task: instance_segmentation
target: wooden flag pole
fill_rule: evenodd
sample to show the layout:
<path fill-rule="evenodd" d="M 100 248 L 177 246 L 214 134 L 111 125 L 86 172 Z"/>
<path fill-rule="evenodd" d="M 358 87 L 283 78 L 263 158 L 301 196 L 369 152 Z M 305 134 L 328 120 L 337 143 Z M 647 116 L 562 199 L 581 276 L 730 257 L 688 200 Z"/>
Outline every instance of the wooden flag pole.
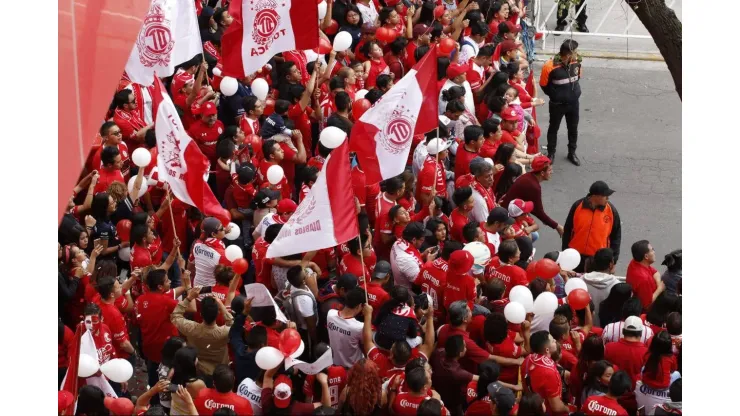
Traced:
<path fill-rule="evenodd" d="M 362 243 L 361 234 L 361 233 L 357 236 L 360 248 L 360 254 L 363 276 L 363 280 L 364 284 L 365 292 L 366 303 L 368 303 L 368 297 L 367 280 L 371 276 L 365 277 L 366 264 L 365 266 L 364 259 L 364 254 L 363 256 L 364 247 Z M 368 273 L 369 275 L 369 271 L 368 269 Z"/>

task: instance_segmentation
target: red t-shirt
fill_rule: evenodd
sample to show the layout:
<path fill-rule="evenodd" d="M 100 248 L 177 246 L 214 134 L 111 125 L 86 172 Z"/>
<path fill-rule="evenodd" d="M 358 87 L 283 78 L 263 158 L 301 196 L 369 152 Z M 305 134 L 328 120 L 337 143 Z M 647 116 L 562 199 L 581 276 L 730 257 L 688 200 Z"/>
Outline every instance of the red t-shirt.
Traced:
<path fill-rule="evenodd" d="M 636 342 L 628 341 L 623 338 L 616 342 L 611 342 L 606 344 L 604 352 L 604 359 L 609 361 L 628 373 L 632 381 L 632 387 L 634 388 L 637 381 L 641 379 L 641 370 L 645 363 L 645 359 L 648 349 L 642 342 Z"/>
<path fill-rule="evenodd" d="M 500 139 L 495 141 L 485 139 L 479 153 L 481 157 L 494 159 L 495 154 L 498 148 L 502 142 Z"/>
<path fill-rule="evenodd" d="M 150 251 L 145 247 L 140 246 L 137 244 L 131 245 L 131 257 L 130 264 L 131 270 L 138 268 L 144 268 L 153 264 L 152 256 Z"/>
<path fill-rule="evenodd" d="M 402 367 L 395 367 L 391 360 L 377 347 L 373 347 L 367 354 L 367 358 L 372 361 L 377 365 L 379 370 L 378 373 L 381 378 L 384 381 L 388 380 L 391 377 L 396 374 L 403 374 L 406 368 Z"/>
<path fill-rule="evenodd" d="M 475 280 L 472 276 L 466 274 L 462 275 L 459 275 L 448 273 L 447 278 L 447 283 L 444 292 L 444 299 L 443 304 L 445 309 L 448 309 L 451 304 L 456 301 L 461 300 L 467 301 L 469 306 L 472 310 L 476 295 Z"/>
<path fill-rule="evenodd" d="M 369 282 L 367 285 L 367 289 L 368 301 L 370 305 L 373 309 L 373 314 L 372 318 L 375 319 L 380 308 L 386 301 L 390 300 L 390 296 L 380 284 L 376 282 Z"/>
<path fill-rule="evenodd" d="M 219 119 L 211 126 L 209 126 L 201 120 L 197 120 L 188 130 L 188 135 L 195 141 L 202 152 L 209 160 L 214 168 L 217 159 L 216 152 L 216 148 L 218 137 L 224 132 L 224 125 Z"/>
<path fill-rule="evenodd" d="M 676 356 L 672 354 L 670 355 L 661 357 L 657 367 L 657 371 L 653 373 L 648 372 L 647 370 L 643 372 L 642 379 L 643 383 L 649 387 L 656 390 L 660 390 L 669 389 L 671 382 L 671 373 L 678 370 Z M 647 362 L 647 354 L 644 361 Z"/>
<path fill-rule="evenodd" d="M 275 290 L 272 286 L 271 272 L 272 268 L 272 260 L 265 257 L 270 244 L 265 241 L 263 237 L 260 237 L 255 243 L 252 248 L 252 257 L 255 267 L 255 282 L 263 284 L 274 294 Z"/>
<path fill-rule="evenodd" d="M 437 163 L 436 158 L 432 156 L 427 156 L 427 158 L 424 162 L 423 167 L 418 176 L 416 188 L 416 198 L 419 199 L 421 194 L 431 194 L 432 190 L 436 188 L 436 195 L 442 198 L 447 198 L 446 176 L 444 166 L 441 162 Z M 436 182 L 435 179 L 435 168 L 436 170 Z"/>
<path fill-rule="evenodd" d="M 562 392 L 562 380 L 554 362 L 549 357 L 533 354 L 527 361 L 528 368 L 527 371 L 532 391 L 538 394 L 543 398 L 548 414 L 552 413 L 549 403 L 549 399 L 559 397 Z"/>
<path fill-rule="evenodd" d="M 294 123 L 296 128 L 301 132 L 303 144 L 308 156 L 310 157 L 310 153 L 312 141 L 310 115 L 314 112 L 310 105 L 303 109 L 302 110 L 300 104 L 293 104 L 289 109 L 287 115 Z M 286 159 L 290 160 L 291 159 L 286 156 Z"/>
<path fill-rule="evenodd" d="M 471 152 L 466 149 L 462 144 L 458 149 L 456 156 L 455 163 L 455 168 L 454 170 L 455 178 L 459 178 L 463 176 L 470 173 L 470 162 L 475 158 L 480 155 L 476 152 Z"/>
<path fill-rule="evenodd" d="M 204 416 L 210 416 L 218 409 L 224 407 L 229 408 L 234 411 L 237 415 L 253 415 L 251 404 L 249 400 L 240 396 L 232 392 L 224 393 L 220 393 L 215 389 L 205 388 L 201 390 L 193 401 L 199 415 Z"/>
<path fill-rule="evenodd" d="M 589 396 L 580 410 L 587 416 L 627 416 L 628 414 L 626 410 L 620 405 L 616 399 L 612 399 L 604 395 L 602 396 Z"/>
<path fill-rule="evenodd" d="M 106 192 L 111 183 L 115 181 L 127 184 L 122 173 L 120 169 L 115 169 L 101 168 L 99 171 L 99 178 L 94 189 L 94 193 Z"/>
<path fill-rule="evenodd" d="M 489 281 L 494 278 L 501 280 L 505 283 L 506 289 L 504 294 L 504 298 L 508 298 L 510 292 L 513 287 L 519 285 L 527 286 L 529 283 L 527 276 L 526 271 L 515 265 L 504 264 L 497 268 L 495 268 L 490 266 L 486 268 L 485 279 Z"/>
<path fill-rule="evenodd" d="M 331 407 L 337 409 L 339 401 L 339 396 L 347 383 L 347 371 L 344 367 L 333 365 L 326 369 L 327 379 L 328 377 L 327 384 L 328 384 L 331 401 Z M 315 375 L 307 375 L 305 380 L 303 389 L 306 399 L 313 401 L 315 389 L 317 387 Z"/>
<path fill-rule="evenodd" d="M 626 283 L 630 284 L 635 294 L 639 298 L 644 309 L 647 309 L 652 302 L 653 293 L 657 290 L 657 283 L 653 277 L 657 270 L 651 266 L 646 266 L 633 260 L 630 261 L 627 269 L 626 278 Z"/>
<path fill-rule="evenodd" d="M 98 299 L 94 302 L 101 308 L 102 323 L 105 323 L 110 329 L 113 335 L 114 345 L 117 358 L 129 358 L 129 353 L 123 350 L 122 345 L 125 342 L 129 340 L 129 336 L 127 326 L 124 317 L 119 310 L 114 304 L 107 304 Z"/>
<path fill-rule="evenodd" d="M 137 298 L 135 308 L 139 326 L 141 330 L 142 338 L 142 351 L 146 358 L 155 362 L 161 362 L 161 358 L 162 349 L 166 341 L 172 336 L 178 336 L 178 331 L 174 324 L 171 323 L 170 316 L 174 310 L 178 303 L 173 296 L 154 292 L 149 292 L 143 294 Z"/>
<path fill-rule="evenodd" d="M 187 106 L 187 95 L 175 93 L 173 103 L 178 106 L 182 110 L 183 114 L 182 120 L 184 128 L 188 129 L 197 121 L 195 117 L 192 112 L 192 106 Z"/>
<path fill-rule="evenodd" d="M 487 349 L 490 354 L 507 358 L 519 358 L 522 354 L 522 347 L 516 344 L 515 341 L 517 333 L 513 331 L 509 330 L 505 339 L 499 344 L 486 344 Z M 519 366 L 501 365 L 499 380 L 500 381 L 514 385 L 518 384 L 519 370 Z"/>
<path fill-rule="evenodd" d="M 368 90 L 371 88 L 376 86 L 376 81 L 378 76 L 382 74 L 390 74 L 389 68 L 385 61 L 381 58 L 380 60 L 370 60 L 371 64 L 370 70 L 368 72 L 368 76 L 365 82 L 365 86 Z"/>
<path fill-rule="evenodd" d="M 261 326 L 261 327 L 265 328 L 267 335 L 267 345 L 275 348 L 279 348 L 280 337 L 280 333 L 272 328 L 265 325 L 261 322 L 252 322 L 246 321 L 244 328 L 247 333 L 253 328 L 257 326 Z"/>
<path fill-rule="evenodd" d="M 462 232 L 465 225 L 470 221 L 468 217 L 467 213 L 461 213 L 457 208 L 452 211 L 450 218 L 450 229 L 451 227 L 450 234 L 451 238 L 459 242 L 463 242 L 463 237 Z"/>
<path fill-rule="evenodd" d="M 129 172 L 131 166 L 130 157 L 127 145 L 123 141 L 117 145 L 121 158 L 123 165 L 121 170 L 125 177 Z M 91 167 L 95 170 L 100 170 L 103 168 L 101 158 L 103 147 L 103 145 L 96 150 L 94 155 L 92 161 Z"/>
<path fill-rule="evenodd" d="M 388 200 L 382 191 L 376 198 L 374 240 L 373 238 L 373 243 L 378 255 L 382 259 L 390 259 L 390 251 L 392 244 L 383 244 L 381 238 L 381 234 L 392 234 L 392 223 L 389 217 L 389 210 L 396 205 L 396 202 Z"/>
<path fill-rule="evenodd" d="M 429 395 L 417 396 L 413 396 L 408 392 L 403 393 L 399 393 L 396 397 L 392 405 L 392 408 L 394 415 L 401 416 L 416 416 L 419 407 L 421 403 L 429 398 Z M 442 407 L 441 415 L 445 416 L 450 414 L 449 413 L 446 408 Z"/>
<path fill-rule="evenodd" d="M 440 308 L 445 304 L 444 299 L 445 291 L 447 284 L 448 263 L 440 257 L 436 259 L 432 262 L 428 262 L 423 265 L 417 282 L 421 287 L 422 293 L 426 293 L 431 297 L 434 310 L 435 318 L 439 324 L 444 317 L 445 311 Z"/>
<path fill-rule="evenodd" d="M 370 271 L 367 262 L 361 264 L 360 260 L 348 253 L 343 256 L 339 264 L 339 268 L 340 274 L 350 273 L 358 277 L 358 281 L 361 286 L 363 284 L 365 279 L 371 279 Z"/>

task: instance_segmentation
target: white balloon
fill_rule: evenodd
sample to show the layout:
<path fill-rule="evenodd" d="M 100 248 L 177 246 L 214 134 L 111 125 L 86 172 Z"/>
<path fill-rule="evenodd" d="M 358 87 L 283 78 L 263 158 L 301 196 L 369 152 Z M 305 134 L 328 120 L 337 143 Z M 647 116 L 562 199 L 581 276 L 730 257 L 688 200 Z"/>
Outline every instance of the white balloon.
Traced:
<path fill-rule="evenodd" d="M 226 248 L 225 253 L 227 259 L 232 262 L 239 258 L 243 258 L 243 252 L 241 248 L 239 246 L 235 245 L 231 245 Z"/>
<path fill-rule="evenodd" d="M 139 167 L 145 167 L 149 165 L 151 161 L 151 154 L 148 149 L 144 148 L 138 148 L 132 153 L 131 158 L 134 164 Z"/>
<path fill-rule="evenodd" d="M 348 49 L 351 45 L 353 40 L 351 34 L 345 31 L 340 31 L 342 32 L 337 33 L 334 39 L 333 45 L 333 49 L 337 52 L 342 52 Z"/>
<path fill-rule="evenodd" d="M 265 370 L 269 370 L 274 368 L 278 366 L 282 362 L 284 358 L 282 353 L 277 349 L 273 347 L 266 346 L 261 348 L 257 353 L 255 357 L 256 363 L 261 369 Z"/>
<path fill-rule="evenodd" d="M 145 178 L 142 182 L 142 183 L 138 192 L 137 198 L 141 198 L 148 190 L 148 186 L 147 181 Z M 129 195 L 133 198 L 135 179 L 136 181 L 136 176 L 134 176 L 129 179 L 128 185 L 128 189 Z"/>
<path fill-rule="evenodd" d="M 220 85 L 220 89 L 222 93 L 226 96 L 232 96 L 237 92 L 238 88 L 238 83 L 236 79 L 232 77 L 227 77 L 222 78 Z"/>
<path fill-rule="evenodd" d="M 533 311 L 535 315 L 541 315 L 546 316 L 554 313 L 558 305 L 558 301 L 556 295 L 550 292 L 543 292 L 535 299 Z"/>
<path fill-rule="evenodd" d="M 331 126 L 323 129 L 320 134 L 320 142 L 326 147 L 332 149 L 339 147 L 344 141 L 347 135 L 344 131 L 337 127 Z"/>
<path fill-rule="evenodd" d="M 509 302 L 505 307 L 504 314 L 508 322 L 515 324 L 521 324 L 526 318 L 526 312 L 524 307 L 522 304 L 515 302 Z"/>
<path fill-rule="evenodd" d="M 365 97 L 365 96 L 368 92 L 369 91 L 365 89 L 361 89 L 355 93 L 355 101 L 359 100 Z"/>
<path fill-rule="evenodd" d="M 587 285 L 585 281 L 583 279 L 574 277 L 569 279 L 566 283 L 564 288 L 565 290 L 566 295 L 570 294 L 570 292 L 576 289 L 583 289 L 587 291 L 588 291 Z"/>
<path fill-rule="evenodd" d="M 303 341 L 302 340 L 297 350 L 292 354 L 289 356 L 296 359 L 303 354 L 303 353 L 305 349 L 305 345 Z"/>
<path fill-rule="evenodd" d="M 580 263 L 581 259 L 580 253 L 576 250 L 572 248 L 568 248 L 559 254 L 557 261 L 561 268 L 565 270 L 571 271 L 577 267 Z"/>
<path fill-rule="evenodd" d="M 267 177 L 269 184 L 276 185 L 281 182 L 284 177 L 284 172 L 282 168 L 278 165 L 274 165 L 267 169 Z"/>
<path fill-rule="evenodd" d="M 216 68 L 213 68 L 212 73 L 216 76 L 220 76 L 222 75 L 222 71 L 218 67 L 214 67 Z"/>
<path fill-rule="evenodd" d="M 123 247 L 125 248 L 120 248 L 118 251 L 118 255 L 121 260 L 126 262 L 130 261 L 131 258 L 130 247 Z"/>
<path fill-rule="evenodd" d="M 269 91 L 269 87 L 266 81 L 262 78 L 255 78 L 252 82 L 250 86 L 253 94 L 260 100 L 265 100 L 267 97 Z"/>
<path fill-rule="evenodd" d="M 99 368 L 98 359 L 91 356 L 83 353 L 80 356 L 78 363 L 78 376 L 83 378 L 90 377 L 98 371 Z"/>
<path fill-rule="evenodd" d="M 240 229 L 237 225 L 232 222 L 228 225 L 231 227 L 231 231 L 225 235 L 225 238 L 229 240 L 236 240 L 240 235 Z"/>
<path fill-rule="evenodd" d="M 105 363 L 100 367 L 101 371 L 108 379 L 117 383 L 123 383 L 129 381 L 133 374 L 133 367 L 129 361 L 121 358 L 115 358 L 117 359 L 112 359 Z"/>
<path fill-rule="evenodd" d="M 534 309 L 533 297 L 528 287 L 521 285 L 517 285 L 510 290 L 509 297 L 509 301 L 519 303 L 525 308 L 526 313 L 532 313 Z"/>
<path fill-rule="evenodd" d="M 323 19 L 325 16 L 327 12 L 327 3 L 324 1 L 322 1 L 322 2 L 318 4 L 318 17 L 319 19 Z"/>

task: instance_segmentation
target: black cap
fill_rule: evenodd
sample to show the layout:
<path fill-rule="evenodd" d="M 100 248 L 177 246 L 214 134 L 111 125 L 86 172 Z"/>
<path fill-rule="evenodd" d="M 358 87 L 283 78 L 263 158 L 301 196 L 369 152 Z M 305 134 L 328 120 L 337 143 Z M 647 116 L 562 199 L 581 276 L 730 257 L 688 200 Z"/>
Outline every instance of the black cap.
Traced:
<path fill-rule="evenodd" d="M 491 399 L 496 405 L 499 414 L 508 414 L 514 406 L 516 399 L 512 390 L 503 386 L 498 382 L 495 382 L 488 385 L 487 389 Z"/>
<path fill-rule="evenodd" d="M 508 210 L 504 208 L 499 206 L 491 210 L 486 221 L 491 224 L 495 222 L 500 222 L 505 224 L 510 225 L 514 224 L 515 220 L 509 216 Z"/>
<path fill-rule="evenodd" d="M 348 291 L 358 286 L 358 281 L 357 277 L 353 274 L 349 273 L 345 273 L 340 276 L 337 281 L 336 286 L 336 290 L 343 289 Z"/>
<path fill-rule="evenodd" d="M 201 16 L 211 17 L 212 16 L 215 14 L 215 9 L 211 7 L 206 6 L 205 8 L 204 6 L 201 12 Z"/>
<path fill-rule="evenodd" d="M 612 195 L 615 191 L 609 188 L 609 186 L 603 181 L 595 181 L 591 186 L 589 190 L 589 195 L 608 196 Z"/>
<path fill-rule="evenodd" d="M 205 234 L 206 238 L 210 238 L 211 234 L 218 232 L 221 226 L 221 222 L 217 219 L 213 217 L 209 217 L 204 219 L 201 225 L 201 228 Z"/>
<path fill-rule="evenodd" d="M 388 262 L 383 260 L 379 260 L 376 264 L 373 273 L 373 278 L 384 278 L 391 270 L 391 266 Z"/>
<path fill-rule="evenodd" d="M 427 230 L 421 222 L 410 222 L 405 228 L 403 232 L 403 239 L 410 240 L 414 238 L 422 238 L 431 236 L 434 234 L 429 230 Z"/>
<path fill-rule="evenodd" d="M 255 200 L 260 207 L 264 207 L 270 200 L 275 200 L 279 199 L 281 195 L 279 191 L 273 190 L 268 188 L 264 188 L 259 191 L 255 196 Z"/>

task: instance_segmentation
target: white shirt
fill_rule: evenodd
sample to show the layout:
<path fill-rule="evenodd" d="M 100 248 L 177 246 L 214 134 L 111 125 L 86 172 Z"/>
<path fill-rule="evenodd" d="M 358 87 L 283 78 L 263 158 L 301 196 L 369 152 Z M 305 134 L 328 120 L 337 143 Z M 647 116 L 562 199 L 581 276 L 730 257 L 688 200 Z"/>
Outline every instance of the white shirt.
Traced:
<path fill-rule="evenodd" d="M 267 215 L 263 217 L 259 224 L 255 227 L 255 231 L 257 234 L 257 238 L 263 236 L 267 228 L 271 225 L 278 223 L 276 218 L 279 214 L 275 214 L 271 215 Z"/>
<path fill-rule="evenodd" d="M 242 397 L 243 397 L 250 401 L 253 413 L 256 416 L 260 416 L 262 413 L 261 400 L 261 396 L 262 388 L 258 386 L 253 380 L 249 378 L 245 378 L 238 386 L 237 394 Z"/>
<path fill-rule="evenodd" d="M 462 85 L 459 85 L 448 79 L 443 86 L 440 92 L 439 99 L 438 107 L 438 111 L 440 115 L 444 114 L 446 109 L 447 101 L 443 99 L 442 92 L 452 87 L 453 86 L 463 86 L 466 90 L 464 102 L 466 109 L 474 115 L 475 106 L 473 97 L 473 93 L 469 81 L 464 81 Z"/>
<path fill-rule="evenodd" d="M 297 313 L 296 320 L 296 325 L 302 329 L 308 329 L 305 318 L 311 317 L 315 315 L 312 299 L 316 301 L 313 295 L 307 287 L 301 288 L 307 292 L 307 295 L 301 295 L 293 298 L 294 303 L 294 307 Z M 302 289 L 297 289 L 290 284 L 290 291 L 300 290 Z"/>
<path fill-rule="evenodd" d="M 363 21 L 363 23 L 372 23 L 374 24 L 379 14 L 375 7 L 373 1 L 370 1 L 367 6 L 359 2 L 356 2 L 356 5 L 360 11 Z"/>
<path fill-rule="evenodd" d="M 491 233 L 485 230 L 483 230 L 486 237 L 487 242 L 493 245 L 496 251 L 493 253 L 490 254 L 493 255 L 497 253 L 500 243 L 500 234 L 498 233 Z"/>
<path fill-rule="evenodd" d="M 473 187 L 473 192 L 474 206 L 472 210 L 469 215 L 470 220 L 478 223 L 486 221 L 488 217 L 489 213 L 488 207 L 484 198 Z"/>
<path fill-rule="evenodd" d="M 602 335 L 605 344 L 611 342 L 618 342 L 620 338 L 625 338 L 622 331 L 624 326 L 624 321 L 620 322 L 612 323 L 604 327 Z M 643 329 L 641 338 L 641 342 L 647 344 L 648 339 L 649 339 L 653 336 L 653 332 L 651 328 L 647 325 L 643 325 Z"/>
<path fill-rule="evenodd" d="M 412 249 L 405 240 L 401 239 L 395 241 L 391 249 L 390 261 L 395 283 L 396 285 L 405 287 L 411 290 L 411 284 L 414 283 L 421 270 L 422 263 L 413 253 Z"/>
<path fill-rule="evenodd" d="M 532 320 L 531 325 L 531 334 L 543 330 L 549 332 L 549 326 L 554 316 L 554 313 L 550 314 L 544 315 L 535 315 Z"/>
<path fill-rule="evenodd" d="M 413 153 L 412 166 L 412 171 L 415 177 L 417 177 L 423 168 L 423 165 L 428 155 L 426 140 L 422 140 L 417 146 Z"/>
<path fill-rule="evenodd" d="M 476 57 L 479 51 L 479 47 L 477 43 L 469 37 L 463 37 L 463 45 L 461 48 L 459 58 L 457 62 L 466 63 L 472 58 Z"/>
<path fill-rule="evenodd" d="M 193 285 L 202 287 L 215 285 L 216 281 L 215 282 L 214 272 L 216 267 L 220 262 L 221 254 L 206 244 L 198 241 L 193 247 L 193 253 L 195 269 L 195 277 L 193 281 Z"/>
<path fill-rule="evenodd" d="M 363 323 L 353 317 L 349 318 L 344 318 L 340 316 L 338 310 L 330 310 L 327 315 L 327 329 L 330 342 L 330 346 L 333 352 L 333 359 L 334 365 L 342 366 L 348 368 L 364 357 L 360 345 L 362 339 Z"/>

